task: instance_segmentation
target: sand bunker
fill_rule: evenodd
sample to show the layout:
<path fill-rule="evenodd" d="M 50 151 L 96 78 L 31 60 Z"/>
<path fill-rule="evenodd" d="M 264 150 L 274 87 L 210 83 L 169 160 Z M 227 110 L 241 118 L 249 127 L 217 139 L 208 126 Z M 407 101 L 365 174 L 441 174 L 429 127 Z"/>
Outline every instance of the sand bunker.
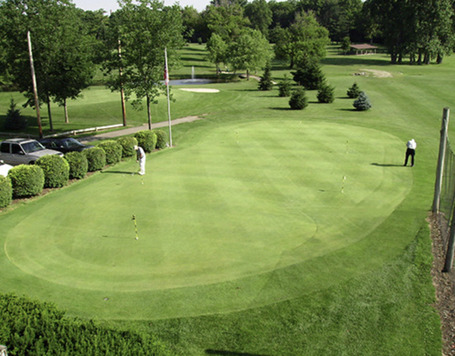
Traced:
<path fill-rule="evenodd" d="M 377 70 L 369 69 L 361 69 L 360 72 L 357 72 L 353 75 L 364 76 L 369 76 L 371 75 L 375 77 L 382 78 L 393 77 L 391 73 L 386 71 Z"/>
<path fill-rule="evenodd" d="M 218 93 L 219 91 L 218 89 L 202 88 L 181 88 L 180 90 L 191 92 L 204 93 Z"/>

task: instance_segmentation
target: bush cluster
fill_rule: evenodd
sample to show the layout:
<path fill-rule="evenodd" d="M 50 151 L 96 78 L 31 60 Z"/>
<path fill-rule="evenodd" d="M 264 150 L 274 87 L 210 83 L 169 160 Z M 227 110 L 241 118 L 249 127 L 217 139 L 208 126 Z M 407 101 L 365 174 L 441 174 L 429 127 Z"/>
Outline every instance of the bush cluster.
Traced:
<path fill-rule="evenodd" d="M 86 155 L 81 152 L 74 151 L 76 152 L 69 152 L 65 154 L 65 158 L 69 165 L 69 177 L 72 179 L 81 179 L 85 177 L 88 171 L 88 161 Z"/>
<path fill-rule="evenodd" d="M 9 295 L 0 295 L 0 317 L 2 321 L 0 329 L 1 343 L 8 346 L 8 354 L 15 355 L 104 355 L 112 354 L 121 355 L 171 355 L 164 345 L 150 336 L 130 331 L 118 330 L 114 328 L 102 326 L 91 320 L 72 319 L 66 316 L 64 312 L 56 308 L 53 304 L 37 302 L 25 297 L 20 297 L 8 294 Z"/>
<path fill-rule="evenodd" d="M 99 170 L 101 170 L 106 164 L 106 154 L 104 150 L 100 147 L 93 147 L 83 151 L 83 152 L 87 159 L 88 163 L 88 170 L 89 172 L 93 172 Z"/>
<path fill-rule="evenodd" d="M 107 140 L 102 142 L 97 146 L 104 150 L 106 159 L 106 164 L 114 164 L 119 163 L 122 157 L 122 147 L 117 141 L 111 140 Z"/>
<path fill-rule="evenodd" d="M 153 132 L 155 133 L 157 138 L 156 147 L 158 149 L 162 149 L 166 148 L 167 144 L 167 134 L 162 130 L 154 130 Z"/>
<path fill-rule="evenodd" d="M 138 132 L 133 136 L 138 140 L 138 145 L 142 147 L 146 153 L 150 153 L 151 152 L 155 149 L 157 142 L 157 136 L 155 132 L 147 130 L 143 130 Z"/>
<path fill-rule="evenodd" d="M 58 155 L 46 155 L 41 157 L 36 161 L 36 165 L 40 167 L 44 173 L 44 188 L 57 188 L 65 186 L 68 182 L 69 178 L 69 165 L 67 161 L 63 158 Z"/>
<path fill-rule="evenodd" d="M 122 157 L 129 157 L 134 156 L 135 153 L 134 146 L 138 144 L 136 137 L 126 136 L 118 139 L 117 141 L 122 147 Z"/>
<path fill-rule="evenodd" d="M 11 181 L 13 192 L 13 198 L 27 197 L 36 195 L 40 194 L 43 190 L 44 186 L 44 173 L 42 169 L 37 165 L 19 165 L 14 167 L 9 171 L 8 176 Z"/>
<path fill-rule="evenodd" d="M 11 203 L 12 199 L 12 187 L 10 179 L 6 177 L 0 175 L 0 208 L 3 208 L 7 206 Z"/>

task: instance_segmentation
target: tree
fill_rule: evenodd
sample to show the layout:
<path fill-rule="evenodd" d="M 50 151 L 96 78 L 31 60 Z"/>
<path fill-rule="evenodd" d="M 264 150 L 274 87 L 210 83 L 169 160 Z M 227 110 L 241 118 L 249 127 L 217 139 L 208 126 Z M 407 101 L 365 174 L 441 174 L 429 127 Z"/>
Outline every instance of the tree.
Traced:
<path fill-rule="evenodd" d="M 368 97 L 365 93 L 364 91 L 360 92 L 359 97 L 354 101 L 353 106 L 359 111 L 364 111 L 369 110 L 372 106 Z"/>
<path fill-rule="evenodd" d="M 272 22 L 272 11 L 269 6 L 266 0 L 253 0 L 252 2 L 247 4 L 245 8 L 245 14 L 248 18 L 253 28 L 259 30 L 267 39 L 269 27 Z"/>
<path fill-rule="evenodd" d="M 352 86 L 347 90 L 347 96 L 350 98 L 357 98 L 359 95 L 361 91 L 358 85 L 354 82 Z"/>
<path fill-rule="evenodd" d="M 226 63 L 227 49 L 227 45 L 220 35 L 213 33 L 207 43 L 208 56 L 207 56 L 210 61 L 216 65 L 217 73 L 219 73 L 220 69 L 220 63 Z"/>
<path fill-rule="evenodd" d="M 334 89 L 336 89 L 328 84 L 329 83 L 324 82 L 320 87 L 317 94 L 317 98 L 320 103 L 331 103 L 335 100 L 334 93 Z"/>
<path fill-rule="evenodd" d="M 297 16 L 295 22 L 287 29 L 285 29 L 281 38 L 277 38 L 275 49 L 277 57 L 289 59 L 290 63 L 290 68 L 292 68 L 296 65 L 308 60 L 317 61 L 323 58 L 326 53 L 325 46 L 329 43 L 328 30 L 319 25 L 313 13 L 309 12 Z"/>
<path fill-rule="evenodd" d="M 290 108 L 293 110 L 302 110 L 308 106 L 308 103 L 306 95 L 303 87 L 299 86 L 293 92 L 289 101 Z"/>
<path fill-rule="evenodd" d="M 292 72 L 294 81 L 296 81 L 299 85 L 303 86 L 308 90 L 314 90 L 319 88 L 325 82 L 325 77 L 318 63 L 310 60 L 306 60 L 302 65 L 302 67 L 299 67 L 296 72 Z"/>
<path fill-rule="evenodd" d="M 351 43 L 350 38 L 347 36 L 342 39 L 340 48 L 342 52 L 342 53 L 346 54 L 350 51 Z"/>
<path fill-rule="evenodd" d="M 270 63 L 269 61 L 266 65 L 263 76 L 261 78 L 258 86 L 259 90 L 263 91 L 267 91 L 272 90 L 273 86 L 273 83 L 271 75 L 271 68 Z"/>
<path fill-rule="evenodd" d="M 289 77 L 285 74 L 283 80 L 278 84 L 279 88 L 279 97 L 286 97 L 291 95 L 291 81 Z"/>
<path fill-rule="evenodd" d="M 30 74 L 30 67 L 27 44 L 27 32 L 30 31 L 33 45 L 34 62 L 40 102 L 48 103 L 48 111 L 50 128 L 52 131 L 52 116 L 50 107 L 51 99 L 57 97 L 61 98 L 76 97 L 87 85 L 90 80 L 93 67 L 90 56 L 92 52 L 91 42 L 82 25 L 75 6 L 67 0 L 7 0 L 0 3 L 0 38 L 4 39 L 5 62 L 8 66 L 6 70 L 11 80 L 28 98 L 28 105 L 34 106 L 32 82 Z"/>
<path fill-rule="evenodd" d="M 184 42 L 182 34 L 184 30 L 180 10 L 178 6 L 166 7 L 157 0 L 141 0 L 135 3 L 131 0 L 120 0 L 121 7 L 116 13 L 115 19 L 118 36 L 117 44 L 110 43 L 114 46 L 111 50 L 114 54 L 118 48 L 118 40 L 121 44 L 122 52 L 122 57 L 112 58 L 111 65 L 106 67 L 108 74 L 117 66 L 122 69 L 122 77 L 110 83 L 111 89 L 118 91 L 122 85 L 127 99 L 134 93 L 136 98 L 133 102 L 133 107 L 142 108 L 142 102 L 144 98 L 146 102 L 149 129 L 151 129 L 151 104 L 156 102 L 156 98 L 163 92 L 165 87 L 162 82 L 164 70 L 164 49 L 167 48 L 169 66 L 175 64 L 177 57 L 176 50 L 182 46 Z"/>
<path fill-rule="evenodd" d="M 248 81 L 250 72 L 265 67 L 266 63 L 271 60 L 272 54 L 269 42 L 267 40 L 260 31 L 247 28 L 245 28 L 235 41 L 231 42 L 228 47 L 227 58 L 228 62 L 231 64 L 234 71 L 242 69 L 246 70 Z"/>
<path fill-rule="evenodd" d="M 243 7 L 239 4 L 234 2 L 220 4 L 219 6 L 211 5 L 207 8 L 207 13 L 205 17 L 207 22 L 207 25 L 212 34 L 216 33 L 226 42 L 239 36 L 242 30 L 249 24 L 249 20 L 244 17 Z"/>

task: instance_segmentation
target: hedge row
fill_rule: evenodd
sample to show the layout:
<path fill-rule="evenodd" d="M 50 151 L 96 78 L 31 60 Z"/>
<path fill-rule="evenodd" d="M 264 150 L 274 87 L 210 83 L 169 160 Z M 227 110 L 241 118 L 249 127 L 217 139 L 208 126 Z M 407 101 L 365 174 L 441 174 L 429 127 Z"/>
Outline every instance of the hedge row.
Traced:
<path fill-rule="evenodd" d="M 69 179 L 81 179 L 85 177 L 87 173 L 97 171 L 103 169 L 107 163 L 111 165 L 117 163 L 124 157 L 130 157 L 135 155 L 134 145 L 142 146 L 145 152 L 151 152 L 156 148 L 161 149 L 167 146 L 167 137 L 164 131 L 160 130 L 150 131 L 146 130 L 137 132 L 134 137 L 122 137 L 117 140 L 107 140 L 100 143 L 97 147 L 93 147 L 80 152 L 68 152 L 63 158 L 57 155 L 50 155 L 44 156 L 37 160 L 35 165 L 21 165 L 13 167 L 10 171 L 7 178 L 0 176 L 0 209 L 9 205 L 13 198 L 21 198 L 33 196 L 40 194 L 44 188 L 57 188 L 65 186 Z"/>
<path fill-rule="evenodd" d="M 132 331 L 119 330 L 112 327 L 105 327 L 91 320 L 84 320 L 68 317 L 54 305 L 49 303 L 41 303 L 25 297 L 20 297 L 8 294 L 4 295 L 0 294 L 0 338 L 1 344 L 6 345 L 8 354 L 13 355 L 141 355 L 154 355 L 159 356 L 171 354 L 165 345 L 151 336 Z"/>

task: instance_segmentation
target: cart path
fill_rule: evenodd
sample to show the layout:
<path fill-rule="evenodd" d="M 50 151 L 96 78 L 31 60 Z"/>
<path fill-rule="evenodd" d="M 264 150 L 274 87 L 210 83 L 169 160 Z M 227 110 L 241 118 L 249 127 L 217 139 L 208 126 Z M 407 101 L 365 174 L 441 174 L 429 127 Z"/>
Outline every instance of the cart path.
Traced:
<path fill-rule="evenodd" d="M 78 140 L 83 143 L 88 143 L 92 141 L 116 138 L 121 136 L 130 135 L 142 130 L 148 130 L 148 125 L 147 123 L 140 126 L 123 129 L 110 132 L 102 133 L 92 136 L 82 137 Z M 188 116 L 182 118 L 171 120 L 171 126 L 179 124 L 191 122 L 204 119 L 203 117 L 195 116 Z M 168 127 L 168 121 L 164 121 L 156 123 L 152 123 L 152 129 L 164 127 Z"/>

